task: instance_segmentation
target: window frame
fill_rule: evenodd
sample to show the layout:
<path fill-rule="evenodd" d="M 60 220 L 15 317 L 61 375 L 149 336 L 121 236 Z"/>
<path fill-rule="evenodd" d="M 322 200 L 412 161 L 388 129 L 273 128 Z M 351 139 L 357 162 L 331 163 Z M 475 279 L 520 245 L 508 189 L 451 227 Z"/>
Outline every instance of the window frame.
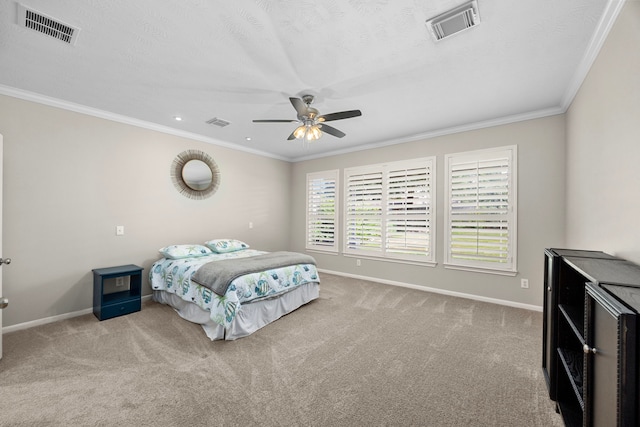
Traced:
<path fill-rule="evenodd" d="M 412 263 L 431 266 L 436 266 L 436 240 L 437 236 L 436 217 L 436 156 L 346 168 L 343 173 L 343 203 L 344 207 L 343 216 L 343 254 L 348 257 L 369 258 L 401 263 Z M 419 201 L 427 204 L 426 208 L 427 212 L 424 220 L 419 218 L 418 221 L 425 221 L 428 231 L 427 237 L 428 241 L 427 255 L 405 253 L 398 253 L 398 247 L 389 249 L 388 231 L 389 223 L 395 218 L 389 211 L 389 203 L 391 189 L 389 187 L 389 173 L 422 168 L 426 169 L 428 190 L 427 202 L 422 197 Z M 350 247 L 350 225 L 354 217 L 349 211 L 350 201 L 350 182 L 353 177 L 366 175 L 372 177 L 380 175 L 380 196 L 379 207 L 380 211 L 379 238 L 378 246 L 368 250 Z M 405 228 L 413 228 L 405 225 Z"/>
<path fill-rule="evenodd" d="M 305 248 L 309 250 L 322 252 L 339 253 L 339 234 L 340 226 L 339 222 L 340 180 L 340 173 L 339 169 L 307 173 L 306 178 L 306 185 L 305 189 L 306 193 L 305 238 Z M 333 220 L 333 241 L 332 245 L 312 244 L 310 225 L 311 221 L 311 216 L 310 196 L 311 190 L 310 185 L 312 181 L 317 179 L 334 182 L 334 194 L 333 196 L 334 210 L 332 218 Z"/>
<path fill-rule="evenodd" d="M 518 171 L 517 162 L 518 158 L 517 145 L 513 145 L 458 153 L 446 154 L 444 160 L 445 165 L 444 210 L 444 267 L 448 268 L 512 276 L 517 275 L 517 183 Z M 508 161 L 508 200 L 506 213 L 487 213 L 481 214 L 474 211 L 475 218 L 480 218 L 486 221 L 500 219 L 506 221 L 508 233 L 507 250 L 507 260 L 502 266 L 494 261 L 470 260 L 455 259 L 451 249 L 452 221 L 456 216 L 465 217 L 461 214 L 454 214 L 451 207 L 452 191 L 452 167 L 456 165 L 496 161 L 506 157 Z M 480 202 L 480 196 L 477 196 L 476 204 Z"/>

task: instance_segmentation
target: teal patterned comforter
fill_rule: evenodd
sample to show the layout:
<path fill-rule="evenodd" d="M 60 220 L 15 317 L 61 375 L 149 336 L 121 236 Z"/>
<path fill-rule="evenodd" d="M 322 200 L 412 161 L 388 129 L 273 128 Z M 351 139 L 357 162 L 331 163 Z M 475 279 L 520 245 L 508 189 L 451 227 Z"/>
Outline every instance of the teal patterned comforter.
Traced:
<path fill-rule="evenodd" d="M 243 303 L 276 296 L 306 283 L 319 282 L 316 266 L 312 264 L 300 264 L 244 275 L 233 280 L 224 296 L 217 295 L 208 288 L 191 281 L 192 275 L 204 264 L 224 259 L 248 257 L 264 254 L 267 252 L 250 249 L 221 254 L 215 254 L 199 257 L 178 259 L 176 260 L 163 258 L 155 262 L 150 269 L 149 277 L 152 290 L 161 290 L 176 294 L 186 301 L 193 302 L 201 308 L 210 312 L 210 318 L 215 322 L 226 327 L 232 322 Z"/>

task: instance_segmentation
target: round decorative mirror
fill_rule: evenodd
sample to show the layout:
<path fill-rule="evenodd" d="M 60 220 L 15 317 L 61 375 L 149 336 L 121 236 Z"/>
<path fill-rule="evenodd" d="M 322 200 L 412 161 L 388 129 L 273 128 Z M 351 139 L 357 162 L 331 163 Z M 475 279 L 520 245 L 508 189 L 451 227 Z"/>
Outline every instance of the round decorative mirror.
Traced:
<path fill-rule="evenodd" d="M 211 196 L 218 188 L 220 180 L 220 173 L 216 163 L 210 156 L 203 152 L 198 150 L 188 150 L 179 154 L 174 160 L 171 167 L 171 177 L 174 184 L 181 194 L 193 199 L 203 199 Z"/>
<path fill-rule="evenodd" d="M 182 179 L 189 188 L 201 191 L 206 190 L 212 183 L 213 174 L 209 166 L 205 162 L 195 159 L 187 162 L 182 169 Z"/>

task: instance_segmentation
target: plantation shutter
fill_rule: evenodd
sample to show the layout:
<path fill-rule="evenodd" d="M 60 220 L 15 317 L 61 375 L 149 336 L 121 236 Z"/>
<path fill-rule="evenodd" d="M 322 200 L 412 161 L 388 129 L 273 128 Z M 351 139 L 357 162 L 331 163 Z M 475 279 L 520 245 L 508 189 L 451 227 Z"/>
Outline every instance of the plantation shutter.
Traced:
<path fill-rule="evenodd" d="M 515 148 L 506 150 L 470 153 L 463 155 L 447 156 L 448 166 L 447 246 L 448 250 L 446 262 L 455 265 L 513 271 L 515 267 L 515 179 L 514 174 L 515 168 L 513 162 Z"/>
<path fill-rule="evenodd" d="M 381 171 L 373 171 L 362 173 L 355 173 L 346 177 L 347 194 L 346 209 L 346 251 L 353 250 L 362 251 L 366 253 L 377 254 L 382 253 L 382 211 L 383 175 Z"/>
<path fill-rule="evenodd" d="M 345 170 L 345 253 L 355 255 L 380 257 L 422 262 L 433 262 L 434 202 L 432 191 L 434 186 L 434 158 L 423 158 L 412 160 L 354 168 Z"/>
<path fill-rule="evenodd" d="M 337 252 L 338 249 L 336 232 L 337 228 L 337 196 L 338 170 L 322 172 L 307 175 L 307 235 L 306 248 L 311 249 Z"/>
<path fill-rule="evenodd" d="M 407 168 L 389 170 L 387 184 L 386 249 L 388 254 L 404 254 L 420 256 L 430 256 L 431 223 L 430 219 L 431 199 L 431 171 L 429 166 L 423 165 Z"/>

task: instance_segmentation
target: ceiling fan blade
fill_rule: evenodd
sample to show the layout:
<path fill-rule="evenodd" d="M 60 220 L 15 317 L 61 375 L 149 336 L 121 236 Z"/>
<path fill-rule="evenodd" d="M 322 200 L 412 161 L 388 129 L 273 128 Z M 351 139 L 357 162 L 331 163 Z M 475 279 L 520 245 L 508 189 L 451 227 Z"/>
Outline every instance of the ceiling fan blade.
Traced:
<path fill-rule="evenodd" d="M 322 122 L 338 120 L 344 119 L 361 116 L 362 114 L 360 110 L 348 110 L 350 111 L 345 111 L 333 113 L 322 115 L 318 117 L 318 121 Z"/>
<path fill-rule="evenodd" d="M 294 132 L 291 133 L 287 139 L 288 140 L 295 140 L 296 138 L 294 134 L 295 133 L 295 129 Z"/>
<path fill-rule="evenodd" d="M 322 131 L 332 135 L 336 137 L 341 138 L 345 136 L 346 134 L 339 130 L 331 126 L 324 124 L 318 124 L 318 125 Z"/>
<path fill-rule="evenodd" d="M 253 120 L 254 123 L 289 123 L 298 122 L 298 120 L 278 119 L 259 119 L 257 120 Z"/>
<path fill-rule="evenodd" d="M 290 97 L 289 99 L 291 103 L 297 112 L 298 116 L 303 116 L 307 114 L 307 106 L 302 99 L 294 97 Z"/>

